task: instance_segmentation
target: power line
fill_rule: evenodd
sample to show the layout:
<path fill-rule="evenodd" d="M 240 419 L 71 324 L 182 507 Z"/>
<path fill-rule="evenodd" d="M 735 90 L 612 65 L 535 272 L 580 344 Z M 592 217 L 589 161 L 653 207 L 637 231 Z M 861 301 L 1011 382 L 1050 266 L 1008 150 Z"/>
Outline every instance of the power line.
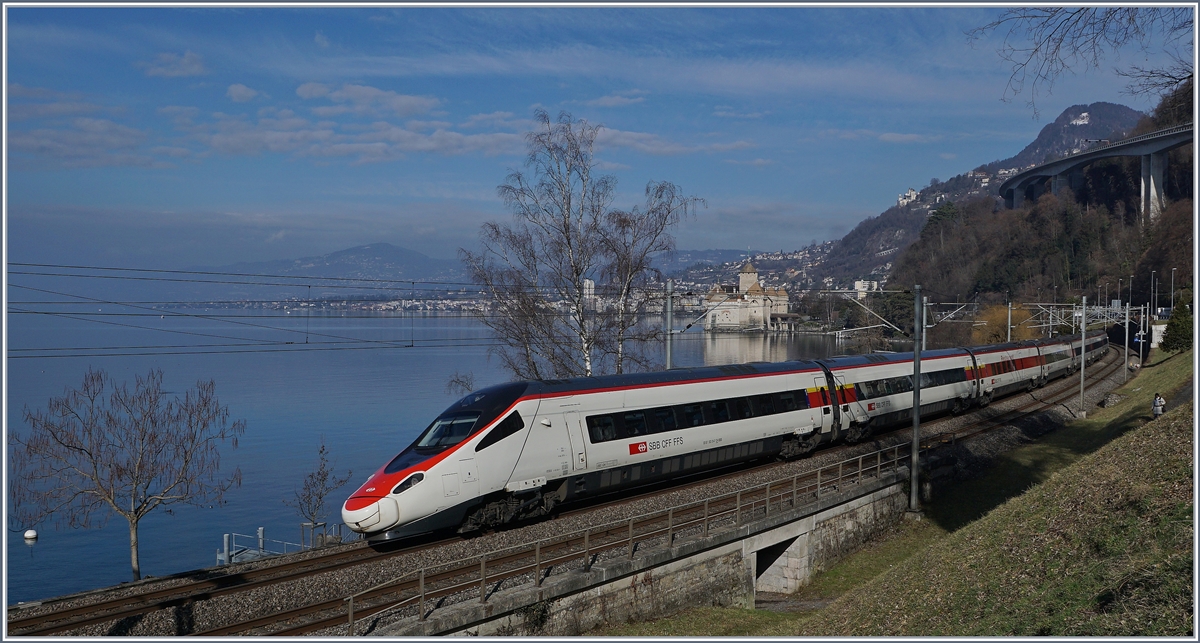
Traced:
<path fill-rule="evenodd" d="M 138 273 L 227 277 L 235 277 L 251 279 L 281 279 L 296 280 L 296 283 L 282 283 L 205 279 L 195 279 L 143 276 L 92 274 L 75 274 L 59 272 L 40 272 L 28 270 L 10 270 L 9 274 L 32 276 L 166 282 L 177 283 L 265 286 L 293 288 L 311 286 L 311 281 L 334 282 L 320 287 L 351 290 L 401 290 L 407 288 L 415 289 L 416 285 L 441 287 L 474 288 L 480 289 L 479 294 L 487 294 L 487 286 L 472 282 L 430 281 L 407 279 L 388 279 L 349 277 L 332 277 L 281 275 L 265 273 L 245 273 L 159 269 L 148 269 L 10 262 L 10 266 L 64 270 L 85 270 Z M 392 286 L 346 285 L 342 282 L 374 284 L 393 284 Z M 603 293 L 609 290 L 616 292 L 617 288 L 598 285 L 597 292 Z M 554 291 L 552 286 L 532 286 L 538 290 Z M 660 286 L 644 289 L 657 293 Z"/>

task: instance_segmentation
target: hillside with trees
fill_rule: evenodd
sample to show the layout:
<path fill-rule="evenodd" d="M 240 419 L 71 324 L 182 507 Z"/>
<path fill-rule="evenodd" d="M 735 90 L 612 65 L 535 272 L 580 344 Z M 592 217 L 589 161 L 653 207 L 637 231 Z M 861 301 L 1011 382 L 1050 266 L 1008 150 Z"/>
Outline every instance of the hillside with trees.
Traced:
<path fill-rule="evenodd" d="M 1171 152 L 1166 183 L 1167 209 L 1153 222 L 1143 219 L 1136 208 L 1140 197 L 1140 158 L 1127 158 L 1099 162 L 1086 169 L 1084 186 L 1077 192 L 1062 190 L 1058 195 L 1046 194 L 1024 209 L 1006 210 L 993 197 L 943 203 L 928 218 L 915 242 L 897 259 L 890 281 L 897 284 L 919 283 L 942 299 L 969 298 L 979 292 L 982 299 L 1003 300 L 1005 294 L 1026 300 L 1063 301 L 1091 293 L 1093 301 L 1098 287 L 1108 282 L 1110 297 L 1114 299 L 1119 278 L 1127 289 L 1129 276 L 1134 275 L 1133 302 L 1145 301 L 1149 296 L 1151 270 L 1165 280 L 1175 267 L 1176 289 L 1190 287 L 1192 276 L 1192 176 L 1191 145 Z M 1135 135 L 1189 121 L 1191 112 L 1191 82 L 1165 97 L 1156 110 L 1129 133 Z M 1164 285 L 1159 290 L 1160 299 L 1170 287 Z"/>
<path fill-rule="evenodd" d="M 960 204 L 977 199 L 995 198 L 1002 179 L 1000 171 L 1027 167 L 1099 144 L 1099 140 L 1115 140 L 1136 131 L 1143 115 L 1125 106 L 1099 102 L 1088 105 L 1076 105 L 1066 108 L 1057 118 L 1042 129 L 1038 137 L 1013 157 L 992 162 L 944 181 L 933 179 L 917 192 L 912 202 L 892 206 L 878 216 L 864 220 L 834 246 L 820 269 L 820 278 L 832 277 L 841 283 L 861 279 L 888 281 L 897 268 L 901 250 L 918 241 L 922 230 L 938 207 L 948 202 Z M 1130 186 L 1118 163 L 1089 172 L 1089 194 L 1111 200 L 1114 194 L 1127 192 Z M 1136 210 L 1137 202 L 1135 198 L 1120 208 L 1120 215 Z"/>

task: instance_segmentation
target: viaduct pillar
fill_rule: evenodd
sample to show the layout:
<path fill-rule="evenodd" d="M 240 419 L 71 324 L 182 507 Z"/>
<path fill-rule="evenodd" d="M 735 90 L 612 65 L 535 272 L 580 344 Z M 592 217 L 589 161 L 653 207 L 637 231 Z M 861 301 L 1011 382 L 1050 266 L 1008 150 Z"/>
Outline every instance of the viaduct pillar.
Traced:
<path fill-rule="evenodd" d="M 1141 214 L 1149 221 L 1154 221 L 1164 208 L 1164 192 L 1165 172 L 1167 160 L 1167 152 L 1163 151 L 1141 156 Z"/>

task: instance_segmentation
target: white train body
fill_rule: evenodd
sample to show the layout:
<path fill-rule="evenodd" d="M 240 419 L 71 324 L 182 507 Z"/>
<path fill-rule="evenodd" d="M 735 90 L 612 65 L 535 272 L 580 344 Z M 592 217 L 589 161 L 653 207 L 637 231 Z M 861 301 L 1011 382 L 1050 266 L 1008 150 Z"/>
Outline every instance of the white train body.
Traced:
<path fill-rule="evenodd" d="M 911 353 L 841 357 L 822 360 L 678 369 L 665 372 L 501 384 L 469 394 L 442 413 L 416 441 L 372 475 L 342 506 L 343 522 L 377 541 L 454 526 L 466 531 L 545 514 L 561 503 L 768 456 L 792 457 L 843 438 L 855 442 L 875 430 L 911 420 L 913 357 Z M 1058 359 L 1076 354 L 1081 340 L 1061 340 L 926 352 L 922 356 L 921 416 L 962 410 L 1001 395 L 1042 384 L 1073 369 L 1079 359 Z M 1089 336 L 1088 361 L 1094 360 L 1108 348 L 1106 335 Z"/>

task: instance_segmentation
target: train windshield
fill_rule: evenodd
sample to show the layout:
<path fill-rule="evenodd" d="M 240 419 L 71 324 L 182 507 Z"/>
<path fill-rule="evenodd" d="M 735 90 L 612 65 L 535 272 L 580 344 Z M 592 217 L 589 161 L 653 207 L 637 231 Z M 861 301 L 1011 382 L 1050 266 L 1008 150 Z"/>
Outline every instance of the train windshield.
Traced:
<path fill-rule="evenodd" d="M 452 415 L 444 415 L 433 422 L 414 443 L 417 448 L 439 448 L 451 446 L 457 444 L 470 435 L 480 415 L 479 411 Z"/>
<path fill-rule="evenodd" d="M 461 442 L 493 422 L 518 399 L 528 386 L 528 382 L 516 382 L 486 388 L 470 393 L 453 404 L 428 426 L 413 443 L 389 463 L 385 469 L 385 473 L 394 473 L 419 463 L 438 453 Z"/>

